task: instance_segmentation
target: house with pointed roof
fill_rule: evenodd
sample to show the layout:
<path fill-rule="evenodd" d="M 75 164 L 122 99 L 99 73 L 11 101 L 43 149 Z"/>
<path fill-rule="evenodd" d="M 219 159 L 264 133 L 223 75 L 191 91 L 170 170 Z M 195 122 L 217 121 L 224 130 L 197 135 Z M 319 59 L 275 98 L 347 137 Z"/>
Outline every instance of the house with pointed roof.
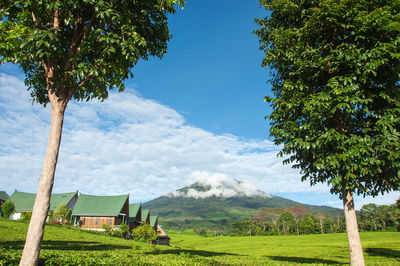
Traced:
<path fill-rule="evenodd" d="M 156 228 L 157 234 L 157 236 L 156 240 L 153 241 L 153 244 L 162 245 L 168 245 L 169 247 L 170 242 L 170 238 L 166 232 L 162 229 L 161 225 L 157 224 L 157 230 Z"/>
<path fill-rule="evenodd" d="M 143 224 L 149 224 L 150 226 L 150 211 L 148 210 L 142 210 L 142 215 L 141 220 Z"/>
<path fill-rule="evenodd" d="M 36 194 L 32 193 L 28 193 L 19 191 L 15 191 L 8 199 L 7 201 L 12 201 L 15 206 L 15 211 L 10 217 L 11 219 L 16 220 L 21 219 L 23 214 L 28 212 L 32 212 L 32 211 L 36 196 Z M 65 204 L 68 208 L 73 209 L 78 197 L 78 192 L 71 192 L 69 193 L 55 193 L 51 195 L 50 203 L 50 207 L 49 211 L 54 212 L 61 204 Z"/>
<path fill-rule="evenodd" d="M 158 222 L 158 216 L 150 216 L 150 226 L 154 228 L 154 230 L 157 230 Z"/>
<path fill-rule="evenodd" d="M 129 204 L 129 224 L 130 230 L 137 227 L 137 226 L 141 225 L 142 221 L 142 203 L 138 203 L 136 204 Z"/>
<path fill-rule="evenodd" d="M 103 224 L 108 224 L 113 228 L 122 224 L 128 224 L 129 220 L 129 194 L 125 195 L 109 196 L 96 196 L 84 194 L 81 193 L 72 212 L 72 219 L 74 224 L 80 226 L 81 228 L 95 230 L 102 230 Z"/>
<path fill-rule="evenodd" d="M 9 195 L 4 191 L 0 191 L 0 218 L 2 215 L 2 205 L 9 197 Z"/>

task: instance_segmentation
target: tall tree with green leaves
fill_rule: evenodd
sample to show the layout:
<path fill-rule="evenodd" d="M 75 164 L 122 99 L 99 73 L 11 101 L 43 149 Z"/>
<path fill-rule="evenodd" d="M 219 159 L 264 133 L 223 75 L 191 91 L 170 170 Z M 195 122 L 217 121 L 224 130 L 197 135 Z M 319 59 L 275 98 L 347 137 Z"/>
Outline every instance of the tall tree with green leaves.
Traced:
<path fill-rule="evenodd" d="M 353 199 L 353 194 L 376 196 L 400 188 L 400 8 L 400 2 L 396 0 L 389 1 L 341 0 L 313 0 L 309 1 L 297 0 L 259 0 L 268 12 L 266 18 L 257 20 L 260 28 L 255 32 L 258 36 L 265 55 L 262 65 L 270 69 L 273 97 L 265 97 L 274 109 L 269 117 L 271 122 L 270 133 L 277 145 L 282 145 L 280 156 L 287 156 L 283 163 L 294 163 L 293 167 L 300 169 L 303 181 L 308 180 L 312 186 L 320 182 L 329 184 L 332 193 L 338 194 L 343 201 L 351 261 L 352 265 L 364 265 L 363 254 L 359 237 Z"/>
<path fill-rule="evenodd" d="M 167 42 L 171 37 L 168 30 L 167 15 L 175 12 L 174 4 L 184 6 L 184 0 L 133 0 L 129 1 L 101 0 L 5 0 L 0 2 L 0 49 L 1 63 L 17 63 L 26 74 L 25 83 L 34 101 L 45 106 L 51 104 L 51 124 L 49 140 L 37 194 L 21 260 L 21 265 L 37 265 L 47 215 L 49 208 L 61 137 L 64 115 L 68 102 L 72 99 L 79 101 L 95 99 L 106 100 L 109 91 L 114 88 L 120 91 L 124 90 L 123 80 L 132 75 L 131 69 L 139 60 L 154 56 L 162 57 L 166 53 Z"/>

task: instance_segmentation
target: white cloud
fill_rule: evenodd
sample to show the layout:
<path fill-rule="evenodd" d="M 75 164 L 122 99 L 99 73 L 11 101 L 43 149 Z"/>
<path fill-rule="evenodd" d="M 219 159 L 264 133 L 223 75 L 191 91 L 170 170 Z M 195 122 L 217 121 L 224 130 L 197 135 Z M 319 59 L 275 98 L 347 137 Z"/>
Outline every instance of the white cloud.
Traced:
<path fill-rule="evenodd" d="M 211 197 L 213 196 L 229 198 L 229 197 L 244 196 L 250 196 L 270 197 L 272 196 L 259 190 L 254 186 L 248 183 L 239 182 L 225 174 L 215 173 L 211 173 L 203 171 L 197 171 L 192 173 L 192 175 L 197 182 L 208 188 L 204 191 L 200 191 L 190 188 L 186 191 L 174 191 L 166 195 L 168 196 L 175 197 L 181 197 L 204 198 Z"/>
<path fill-rule="evenodd" d="M 246 184 L 253 184 L 256 188 L 269 193 L 301 192 L 310 194 L 310 199 L 315 191 L 329 195 L 329 188 L 323 184 L 312 187 L 306 182 L 301 182 L 297 171 L 282 165 L 281 159 L 276 157 L 278 149 L 272 142 L 242 139 L 232 135 L 217 135 L 186 123 L 185 118 L 174 110 L 153 100 L 145 99 L 128 90 L 123 93 L 110 93 L 109 98 L 103 102 L 94 101 L 86 103 L 71 102 L 67 108 L 54 188 L 55 193 L 78 190 L 84 193 L 107 195 L 130 193 L 130 199 L 135 202 L 149 200 L 196 182 L 202 176 L 211 183 L 214 179 L 221 180 L 232 178 L 242 181 Z M 47 143 L 50 119 L 49 107 L 45 108 L 37 104 L 33 104 L 22 80 L 14 76 L 0 73 L 0 171 L 0 190 L 5 190 L 11 193 L 16 189 L 29 192 L 36 192 Z M 246 187 L 244 191 L 254 191 L 255 187 Z M 392 193 L 392 198 L 396 198 L 400 194 Z M 318 200 L 317 205 L 327 204 Z M 224 191 L 226 196 L 231 192 Z"/>

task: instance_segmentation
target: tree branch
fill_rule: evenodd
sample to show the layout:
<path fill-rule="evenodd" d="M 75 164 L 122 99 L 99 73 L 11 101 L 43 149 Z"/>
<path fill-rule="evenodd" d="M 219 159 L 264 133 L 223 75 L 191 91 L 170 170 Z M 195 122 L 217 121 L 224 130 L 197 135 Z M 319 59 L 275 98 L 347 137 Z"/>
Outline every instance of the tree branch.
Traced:
<path fill-rule="evenodd" d="M 77 55 L 78 55 L 81 48 L 81 45 L 84 43 L 88 36 L 90 32 L 91 28 L 96 20 L 96 13 L 94 10 L 93 13 L 89 23 L 82 31 L 81 27 L 83 27 L 83 20 L 80 16 L 78 19 L 78 23 L 74 30 L 73 37 L 70 46 L 68 50 L 68 57 L 76 59 Z"/>
<path fill-rule="evenodd" d="M 37 20 L 35 15 L 33 11 L 31 13 L 32 19 L 34 23 L 35 26 L 38 27 Z"/>

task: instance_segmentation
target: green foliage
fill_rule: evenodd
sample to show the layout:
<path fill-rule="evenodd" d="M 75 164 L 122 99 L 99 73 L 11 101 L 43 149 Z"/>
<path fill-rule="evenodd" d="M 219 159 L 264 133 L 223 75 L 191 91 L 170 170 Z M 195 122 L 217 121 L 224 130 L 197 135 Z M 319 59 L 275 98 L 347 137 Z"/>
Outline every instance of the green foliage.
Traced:
<path fill-rule="evenodd" d="M 119 227 L 120 233 L 121 231 L 121 235 L 123 238 L 127 238 L 130 233 L 129 226 L 124 224 L 121 224 Z"/>
<path fill-rule="evenodd" d="M 14 212 L 15 208 L 15 206 L 13 202 L 9 200 L 5 202 L 4 202 L 1 209 L 2 211 L 2 213 L 5 218 L 9 218 L 10 215 Z"/>
<path fill-rule="evenodd" d="M 366 231 L 374 231 L 381 230 L 390 231 L 394 231 L 398 229 L 400 218 L 400 213 L 397 209 L 395 204 L 389 205 L 377 205 L 372 203 L 361 206 L 363 207 L 360 209 L 359 220 L 359 229 Z"/>
<path fill-rule="evenodd" d="M 110 225 L 108 224 L 102 224 L 102 229 L 104 229 L 106 233 L 109 233 L 112 229 Z"/>
<path fill-rule="evenodd" d="M 151 241 L 156 239 L 157 238 L 157 234 L 155 230 L 149 225 L 148 224 L 144 224 L 142 225 L 137 227 L 133 229 L 131 234 L 133 239 L 140 240 Z"/>
<path fill-rule="evenodd" d="M 299 233 L 302 234 L 311 234 L 316 232 L 315 222 L 315 218 L 309 215 L 307 215 L 305 216 L 300 218 L 299 221 Z"/>
<path fill-rule="evenodd" d="M 233 230 L 232 235 L 247 236 L 263 235 L 263 231 L 261 229 L 257 224 L 256 221 L 252 220 L 249 219 L 244 221 L 238 222 L 233 223 L 232 226 Z"/>
<path fill-rule="evenodd" d="M 338 215 L 337 219 L 330 215 L 324 216 L 318 216 L 318 218 L 312 215 L 305 215 L 303 214 L 295 216 L 291 213 L 283 210 L 291 210 L 296 213 L 303 213 L 303 211 L 297 207 L 295 208 L 287 208 L 269 209 L 269 213 L 273 210 L 278 211 L 274 214 L 259 216 L 261 215 L 254 215 L 252 219 L 236 222 L 231 225 L 232 228 L 231 235 L 238 236 L 251 236 L 274 235 L 305 235 L 309 234 L 332 233 L 345 232 L 345 224 L 344 217 Z"/>
<path fill-rule="evenodd" d="M 199 235 L 204 237 L 208 236 L 207 235 L 206 229 L 203 228 L 199 230 Z"/>
<path fill-rule="evenodd" d="M 24 213 L 24 214 L 22 218 L 22 220 L 26 221 L 30 221 L 32 214 L 32 212 L 28 212 Z"/>
<path fill-rule="evenodd" d="M 39 2 L 30 0 L 0 1 L 0 54 L 1 58 L 0 63 L 9 62 L 19 64 L 26 75 L 25 83 L 28 87 L 34 100 L 42 104 L 49 103 L 48 89 L 54 90 L 59 98 L 67 102 L 72 98 L 79 100 L 89 100 L 95 98 L 102 100 L 106 99 L 108 94 L 107 89 L 118 88 L 119 92 L 125 90 L 122 81 L 132 75 L 130 69 L 141 59 L 146 59 L 150 56 L 162 57 L 166 53 L 167 41 L 171 38 L 167 25 L 167 14 L 175 12 L 175 3 L 183 7 L 185 2 L 181 0 L 116 1 L 94 0 L 77 1 L 73 0 L 59 1 L 44 0 Z"/>
<path fill-rule="evenodd" d="M 48 219 L 49 221 L 53 221 L 54 219 L 54 211 L 49 211 L 48 214 Z"/>
<path fill-rule="evenodd" d="M 295 235 L 279 236 L 226 237 L 221 236 L 210 239 L 196 235 L 169 233 L 171 237 L 171 247 L 149 245 L 140 241 L 128 240 L 109 236 L 96 232 L 90 232 L 70 227 L 46 224 L 46 230 L 40 255 L 40 265 L 195 265 L 282 265 L 305 264 L 327 264 L 342 265 L 348 262 L 348 252 L 345 248 L 347 240 L 345 234 L 332 234 L 299 236 Z M 398 265 L 398 254 L 400 250 L 400 232 L 360 232 L 363 242 L 366 265 Z M 17 265 L 20 259 L 28 223 L 23 222 L 0 219 L 0 265 Z"/>
<path fill-rule="evenodd" d="M 260 39 L 261 47 L 265 54 L 262 67 L 269 67 L 272 75 L 271 81 L 274 97 L 265 98 L 274 107 L 270 117 L 271 125 L 270 132 L 276 144 L 283 147 L 279 156 L 288 156 L 284 163 L 295 163 L 293 167 L 301 169 L 303 181 L 308 179 L 311 185 L 324 181 L 330 185 L 332 193 L 337 193 L 342 198 L 342 191 L 352 191 L 358 194 L 375 196 L 381 193 L 400 189 L 400 6 L 397 1 L 358 1 L 346 0 L 288 1 L 261 0 L 261 4 L 270 12 L 266 18 L 256 20 L 261 28 L 255 32 Z"/>
<path fill-rule="evenodd" d="M 296 230 L 296 220 L 293 214 L 292 214 L 288 212 L 282 212 L 278 220 L 278 222 L 280 225 L 283 234 L 287 234 L 294 233 Z"/>
<path fill-rule="evenodd" d="M 56 210 L 54 213 L 53 218 L 57 220 L 59 220 L 63 223 L 67 222 L 70 220 L 72 212 L 73 211 L 64 204 L 61 204 Z"/>

